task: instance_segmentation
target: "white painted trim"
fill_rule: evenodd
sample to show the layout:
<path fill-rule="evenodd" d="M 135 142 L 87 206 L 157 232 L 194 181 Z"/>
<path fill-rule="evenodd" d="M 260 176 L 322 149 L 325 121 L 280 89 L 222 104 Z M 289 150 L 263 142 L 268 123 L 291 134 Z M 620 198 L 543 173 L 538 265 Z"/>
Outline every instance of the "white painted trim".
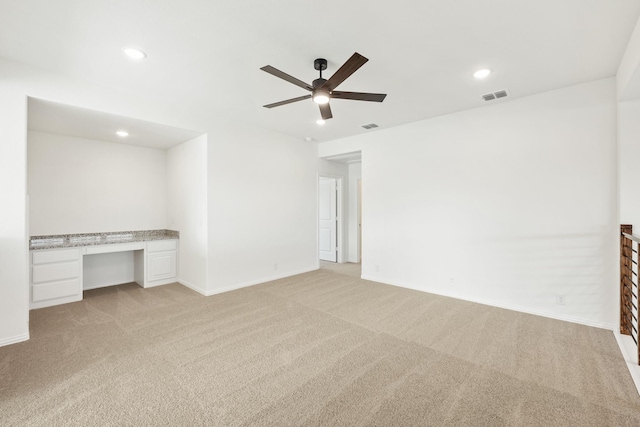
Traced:
<path fill-rule="evenodd" d="M 344 198 L 344 177 L 336 178 L 337 186 L 337 213 L 338 217 L 337 226 L 337 249 L 338 247 L 337 260 L 338 263 L 344 263 L 346 258 L 344 239 L 344 232 L 348 225 L 345 216 L 345 212 L 343 200 Z"/>
<path fill-rule="evenodd" d="M 160 286 L 169 285 L 167 284 L 177 283 L 176 277 L 172 277 L 167 279 L 150 282 L 147 282 L 146 286 L 142 287 L 146 289 L 155 287 Z"/>
<path fill-rule="evenodd" d="M 614 331 L 614 335 L 619 346 L 623 357 L 639 394 L 640 394 L 640 366 L 638 363 L 637 348 L 634 341 L 630 336 L 622 335 L 618 331 Z"/>
<path fill-rule="evenodd" d="M 179 279 L 177 282 L 186 287 L 204 296 L 208 296 L 207 292 L 201 288 L 193 284 L 182 279 Z"/>
<path fill-rule="evenodd" d="M 27 334 L 22 334 L 17 336 L 0 340 L 0 347 L 26 341 L 30 339 L 30 337 L 29 333 L 25 333 Z"/>
<path fill-rule="evenodd" d="M 172 277 L 167 279 L 148 282 L 146 287 L 134 280 L 124 281 L 126 282 L 117 281 L 113 282 L 109 282 L 105 284 L 100 284 L 88 287 L 84 287 L 81 291 L 86 291 L 108 287 L 121 285 L 125 284 L 134 283 L 143 288 L 148 288 L 165 285 L 178 282 L 175 278 L 176 277 Z"/>
<path fill-rule="evenodd" d="M 316 267 L 299 270 L 286 273 L 267 277 L 260 279 L 242 283 L 218 289 L 210 290 L 202 295 L 210 296 L 227 292 L 268 282 L 284 278 L 306 273 L 320 269 L 316 265 Z"/>
<path fill-rule="evenodd" d="M 361 275 L 362 279 L 390 285 L 433 294 L 471 302 L 525 313 L 583 325 L 588 326 L 615 331 L 616 326 L 612 324 L 600 322 L 595 322 L 582 318 L 571 316 L 566 316 L 541 310 L 537 310 L 526 307 L 513 304 L 509 304 L 497 303 L 494 301 L 482 299 L 474 299 L 461 295 L 453 293 L 449 293 L 426 291 L 415 286 L 407 284 L 402 284 L 380 277 L 365 275 Z"/>

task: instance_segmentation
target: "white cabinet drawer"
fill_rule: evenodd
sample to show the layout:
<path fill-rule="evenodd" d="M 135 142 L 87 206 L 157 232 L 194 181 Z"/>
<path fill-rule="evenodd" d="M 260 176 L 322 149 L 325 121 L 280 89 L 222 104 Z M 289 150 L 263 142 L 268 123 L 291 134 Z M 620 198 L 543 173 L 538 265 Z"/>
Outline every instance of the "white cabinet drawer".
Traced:
<path fill-rule="evenodd" d="M 71 249 L 50 250 L 34 251 L 32 254 L 32 264 L 36 265 L 39 264 L 53 263 L 67 261 L 80 260 L 80 248 L 73 248 Z"/>
<path fill-rule="evenodd" d="M 32 266 L 32 283 L 40 283 L 54 281 L 58 281 L 66 279 L 79 278 L 80 276 L 80 261 L 72 261 L 70 262 L 66 262 L 51 264 L 36 265 Z"/>
<path fill-rule="evenodd" d="M 144 243 L 140 242 L 135 242 L 131 243 L 113 244 L 101 245 L 89 246 L 84 249 L 84 254 L 90 255 L 91 254 L 98 254 L 107 253 L 122 252 L 127 251 L 140 250 L 144 249 Z"/>
<path fill-rule="evenodd" d="M 81 287 L 80 278 L 58 282 L 39 284 L 34 284 L 32 287 L 32 302 L 35 303 L 48 300 L 62 298 L 77 295 L 81 295 Z"/>
<path fill-rule="evenodd" d="M 177 240 L 161 240 L 159 241 L 153 241 L 147 243 L 147 252 L 151 252 L 172 251 L 177 249 Z"/>

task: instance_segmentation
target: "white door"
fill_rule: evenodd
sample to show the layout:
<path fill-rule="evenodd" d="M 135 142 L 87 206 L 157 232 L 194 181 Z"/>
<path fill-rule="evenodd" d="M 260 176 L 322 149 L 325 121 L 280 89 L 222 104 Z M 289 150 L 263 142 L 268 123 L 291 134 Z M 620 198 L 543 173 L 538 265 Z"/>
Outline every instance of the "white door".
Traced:
<path fill-rule="evenodd" d="M 319 177 L 319 257 L 321 260 L 337 262 L 337 180 L 333 178 Z"/>

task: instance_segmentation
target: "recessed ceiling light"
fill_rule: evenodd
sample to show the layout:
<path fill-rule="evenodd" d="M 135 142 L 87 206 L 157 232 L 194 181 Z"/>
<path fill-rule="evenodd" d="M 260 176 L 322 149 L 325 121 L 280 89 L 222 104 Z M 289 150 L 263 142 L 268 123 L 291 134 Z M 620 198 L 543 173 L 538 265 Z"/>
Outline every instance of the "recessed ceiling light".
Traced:
<path fill-rule="evenodd" d="M 118 130 L 120 131 L 116 131 L 116 134 L 120 137 L 124 138 L 128 136 L 129 136 L 129 134 L 128 132 L 123 130 Z"/>
<path fill-rule="evenodd" d="M 311 142 L 315 140 L 311 137 L 307 137 L 309 136 L 305 137 L 304 140 L 307 142 Z"/>
<path fill-rule="evenodd" d="M 130 47 L 125 47 L 121 50 L 130 58 L 136 60 L 140 60 L 144 59 L 148 55 L 142 51 L 136 48 Z"/>
<path fill-rule="evenodd" d="M 472 75 L 477 79 L 482 79 L 488 76 L 491 72 L 491 70 L 487 69 L 482 69 L 477 71 Z"/>
<path fill-rule="evenodd" d="M 319 119 L 315 122 L 319 125 L 323 125 L 325 124 L 325 120 L 321 119 Z"/>

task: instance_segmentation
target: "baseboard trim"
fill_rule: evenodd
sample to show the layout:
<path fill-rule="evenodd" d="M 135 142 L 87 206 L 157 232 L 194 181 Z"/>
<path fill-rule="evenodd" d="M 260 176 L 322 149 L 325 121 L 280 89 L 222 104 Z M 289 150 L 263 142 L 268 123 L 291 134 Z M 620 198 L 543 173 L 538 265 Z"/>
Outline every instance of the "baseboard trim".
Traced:
<path fill-rule="evenodd" d="M 122 281 L 110 282 L 106 284 L 91 285 L 88 287 L 83 287 L 82 291 L 85 291 L 104 288 L 107 287 L 122 285 L 123 284 L 136 283 L 135 280 L 129 280 L 127 281 Z"/>
<path fill-rule="evenodd" d="M 30 337 L 29 333 L 25 333 L 27 334 L 22 334 L 17 336 L 4 339 L 0 340 L 0 347 L 18 343 L 21 342 L 26 341 L 30 339 Z"/>
<path fill-rule="evenodd" d="M 189 282 L 179 278 L 178 283 L 204 296 L 208 296 L 206 291 L 195 285 Z"/>
<path fill-rule="evenodd" d="M 253 286 L 271 281 L 289 277 L 314 271 L 318 270 L 320 266 L 317 266 L 289 272 L 277 275 L 270 276 L 259 279 L 241 283 L 229 286 L 223 288 L 210 290 L 204 295 L 209 296 L 215 295 L 247 287 Z"/>
<path fill-rule="evenodd" d="M 637 348 L 633 339 L 629 336 L 622 335 L 618 331 L 614 331 L 614 335 L 631 376 L 640 396 L 640 367 L 638 364 Z"/>
<path fill-rule="evenodd" d="M 361 275 L 362 279 L 390 285 L 418 291 L 457 299 L 504 309 L 540 316 L 587 326 L 616 331 L 616 325 L 602 322 L 596 322 L 586 319 L 549 312 L 542 310 L 532 309 L 528 307 L 512 304 L 496 303 L 495 301 L 480 299 L 469 298 L 459 294 L 428 291 L 424 290 L 412 285 L 402 284 L 383 278 L 367 275 Z"/>

